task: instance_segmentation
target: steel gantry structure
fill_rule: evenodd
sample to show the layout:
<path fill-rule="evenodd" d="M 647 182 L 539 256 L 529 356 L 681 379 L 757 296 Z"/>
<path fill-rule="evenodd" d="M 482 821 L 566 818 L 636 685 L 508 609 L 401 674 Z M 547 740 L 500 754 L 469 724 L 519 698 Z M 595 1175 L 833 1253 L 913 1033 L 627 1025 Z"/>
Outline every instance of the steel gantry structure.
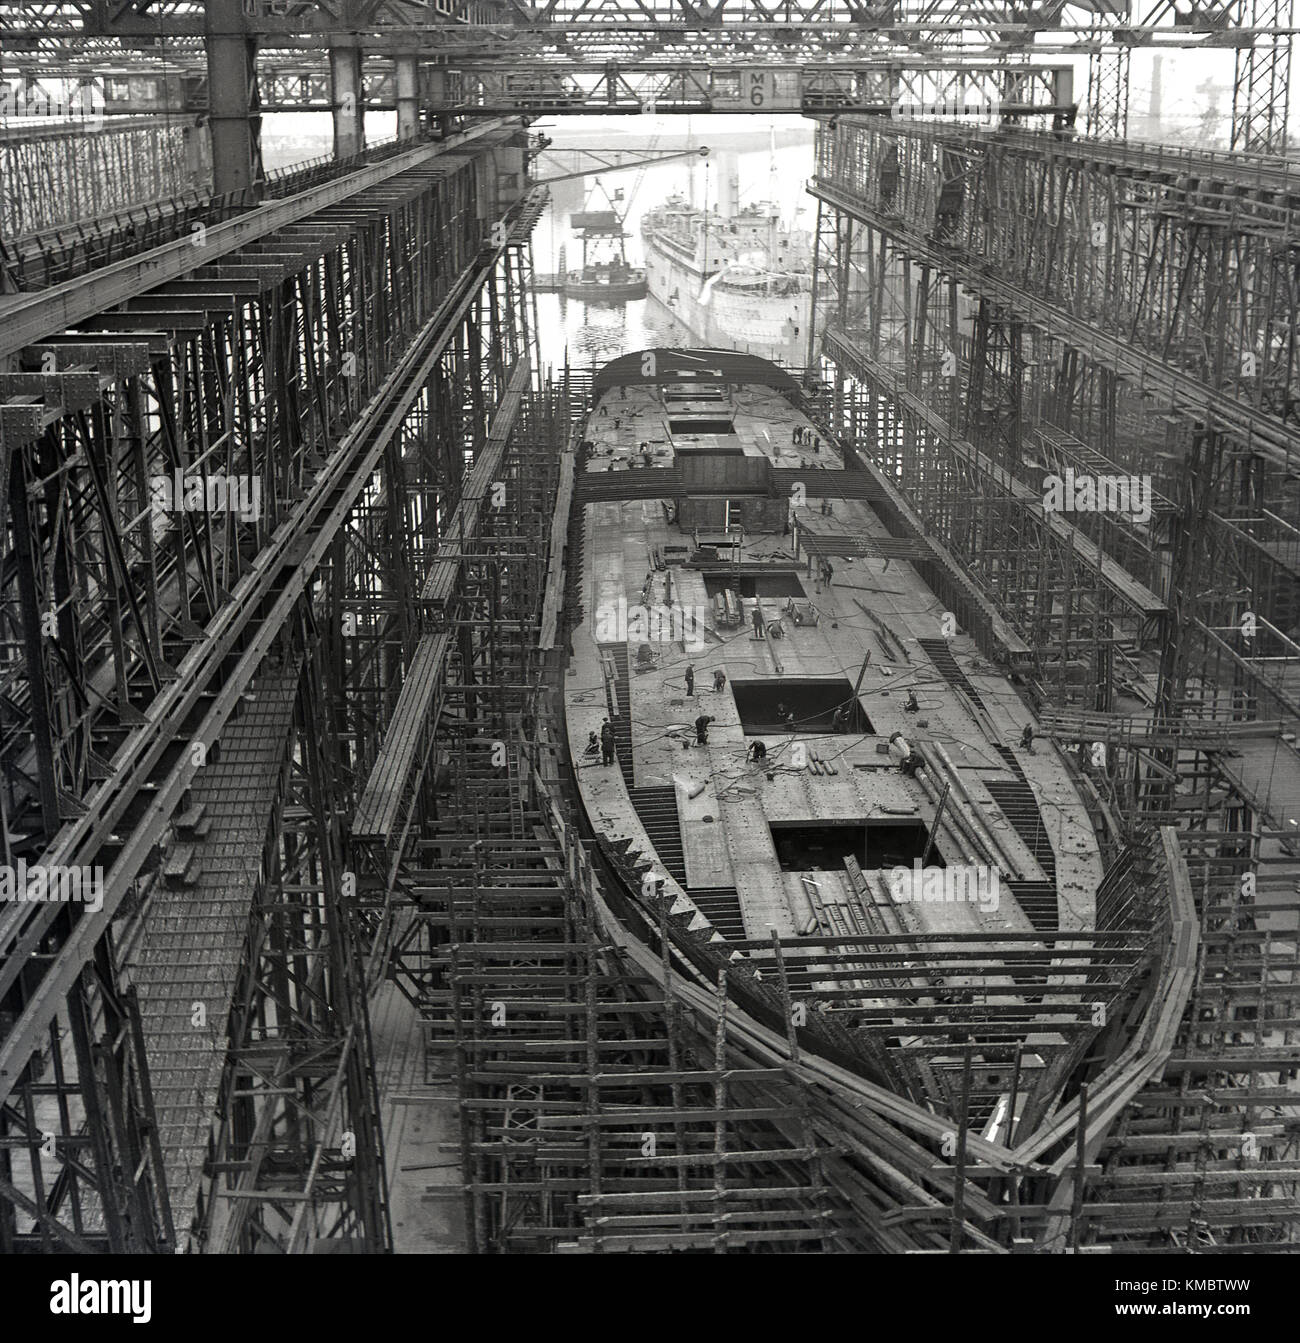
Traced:
<path fill-rule="evenodd" d="M 964 0 L 803 0 L 773 9 L 751 0 L 707 6 L 684 0 L 555 0 L 542 6 L 495 0 L 467 4 L 356 0 L 329 3 L 111 3 L 20 3 L 0 5 L 0 68 L 14 77 L 14 95 L 43 75 L 105 81 L 83 100 L 120 110 L 180 112 L 207 108 L 210 89 L 217 90 L 214 117 L 238 119 L 248 83 L 232 77 L 244 56 L 257 53 L 264 107 L 328 106 L 350 121 L 367 101 L 414 116 L 434 110 L 547 113 L 646 110 L 815 111 L 832 105 L 869 110 L 879 101 L 881 71 L 902 83 L 883 100 L 888 105 L 930 69 L 984 62 L 1022 73 L 1033 59 L 1087 61 L 1086 124 L 1093 133 L 1121 135 L 1125 128 L 1129 60 L 1133 49 L 1231 49 L 1235 54 L 1232 146 L 1276 152 L 1285 142 L 1292 0 L 1084 1 L 1044 0 L 972 7 Z"/>
<path fill-rule="evenodd" d="M 1295 1248 L 1299 978 L 1296 898 L 1300 696 L 1295 174 L 1285 159 L 1290 2 L 968 5 L 959 0 L 699 5 L 687 0 L 57 3 L 0 4 L 0 475 L 4 694 L 0 698 L 0 812 L 6 860 L 102 877 L 99 903 L 0 903 L 0 1251 L 391 1249 L 393 1230 L 370 1004 L 395 985 L 423 1023 L 429 1075 L 455 1092 L 468 1241 L 479 1250 L 1199 1248 L 1218 1230 L 1234 1248 Z M 1028 1138 L 948 1140 L 953 1119 L 807 1055 L 783 1020 L 834 967 L 787 978 L 781 941 L 748 947 L 772 1020 L 737 1019 L 727 1006 L 733 963 L 666 906 L 654 964 L 611 937 L 610 892 L 639 859 L 584 837 L 564 782 L 562 736 L 546 691 L 574 617 L 576 421 L 586 405 L 583 378 L 540 376 L 527 239 L 543 202 L 527 185 L 527 118 L 542 113 L 794 111 L 817 115 L 817 314 L 808 357 L 833 383 L 826 428 L 855 453 L 883 517 L 966 628 L 1027 687 L 1052 738 L 1073 749 L 1107 861 L 1097 938 L 1108 945 L 1109 1032 L 1062 1030 L 1061 1070 L 1092 1064 L 1086 1091 Z M 1123 142 L 1130 52 L 1168 47 L 1234 51 L 1234 154 L 1156 150 Z M 1045 513 L 1043 479 L 1068 470 L 1125 471 L 1154 481 L 1149 520 Z M 260 164 L 262 116 L 307 107 L 333 114 L 334 154 L 276 175 Z M 888 1033 L 898 932 L 876 927 L 852 938 L 887 1007 L 854 1023 L 852 1049 Z M 367 145 L 366 108 L 395 109 L 397 139 Z M 708 989 L 672 970 L 670 944 L 710 970 Z M 984 108 L 980 128 L 934 112 Z M 645 1155 L 647 1124 L 667 1150 Z"/>
<path fill-rule="evenodd" d="M 1296 420 L 1296 175 L 1289 161 L 1076 139 L 1045 131 L 840 118 L 819 125 L 813 194 L 819 199 L 819 329 L 809 346 L 832 370 L 836 422 L 866 453 L 899 535 L 929 535 L 969 588 L 939 573 L 938 587 L 987 655 L 1007 666 L 1042 707 L 1047 732 L 1077 757 L 1100 833 L 1119 846 L 1157 825 L 1178 826 L 1202 948 L 1160 1071 L 1088 1139 L 1102 1170 L 1081 1192 L 1073 1231 L 1086 1243 L 1172 1248 L 1295 1248 L 1295 1141 L 1300 1128 L 1296 1010 L 1300 797 L 1300 442 Z M 1146 480 L 1151 488 L 1145 515 L 1049 509 L 1046 483 L 1070 474 Z"/>
<path fill-rule="evenodd" d="M 520 263 L 541 202 L 522 192 L 517 131 L 489 121 L 439 142 L 406 147 L 222 221 L 183 227 L 178 240 L 5 302 L 3 441 L 6 493 L 4 782 L 5 858 L 102 876 L 102 905 L 4 904 L 0 1031 L 0 1243 L 7 1249 L 301 1249 L 324 1237 L 382 1250 L 390 1239 L 364 987 L 370 932 L 358 914 L 343 829 L 385 728 L 390 685 L 418 622 L 418 590 L 400 567 L 449 526 L 451 496 L 530 340 Z M 215 511 L 185 503 L 217 487 L 235 504 Z"/>

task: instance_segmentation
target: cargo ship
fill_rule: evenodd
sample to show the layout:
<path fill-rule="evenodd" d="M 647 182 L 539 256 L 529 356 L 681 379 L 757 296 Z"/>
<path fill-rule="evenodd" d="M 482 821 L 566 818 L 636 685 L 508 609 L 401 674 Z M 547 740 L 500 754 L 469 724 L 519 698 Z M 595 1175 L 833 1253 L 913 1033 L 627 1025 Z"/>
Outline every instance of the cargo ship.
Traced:
<path fill-rule="evenodd" d="M 775 1067 L 792 1060 L 838 1095 L 898 1097 L 909 1123 L 957 1129 L 1005 1154 L 1047 1126 L 1034 1151 L 1063 1150 L 1085 1068 L 1103 1072 L 1127 1045 L 1105 1022 L 1133 1021 L 1138 984 L 1170 934 L 1157 913 L 1157 884 L 1122 853 L 1104 855 L 1080 766 L 1054 743 L 1035 738 L 1033 706 L 1022 697 L 1024 651 L 924 535 L 877 464 L 829 432 L 801 383 L 772 362 L 727 349 L 645 350 L 617 359 L 595 374 L 582 440 L 569 543 L 580 609 L 572 632 L 563 695 L 572 784 L 589 838 L 614 876 L 606 934 L 635 953 L 649 976 L 710 992 L 725 980 L 730 1019 Z"/>
<path fill-rule="evenodd" d="M 720 200 L 718 210 L 699 209 L 677 194 L 642 217 L 641 232 L 650 296 L 669 310 L 695 337 L 710 346 L 733 349 L 798 367 L 805 361 L 812 283 L 811 237 L 807 231 L 784 227 L 777 206 L 767 202 L 735 209 L 727 199 Z"/>

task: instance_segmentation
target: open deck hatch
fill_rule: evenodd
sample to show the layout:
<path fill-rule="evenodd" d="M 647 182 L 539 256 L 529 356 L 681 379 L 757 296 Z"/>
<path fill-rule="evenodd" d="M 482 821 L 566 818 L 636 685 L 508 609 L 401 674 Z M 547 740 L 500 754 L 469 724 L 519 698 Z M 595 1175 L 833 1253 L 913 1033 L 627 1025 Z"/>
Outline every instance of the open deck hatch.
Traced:
<path fill-rule="evenodd" d="M 848 819 L 843 822 L 811 821 L 771 821 L 769 827 L 780 867 L 785 871 L 842 870 L 844 858 L 852 856 L 864 870 L 907 866 L 924 855 L 929 833 L 924 823 L 918 820 L 890 820 L 866 820 Z M 927 859 L 927 866 L 942 867 L 947 866 L 936 848 Z"/>
<path fill-rule="evenodd" d="M 770 733 L 784 730 L 780 705 L 794 716 L 794 730 L 798 733 L 830 732 L 834 713 L 841 706 L 847 706 L 849 716 L 845 731 L 849 733 L 870 733 L 874 731 L 871 722 L 854 697 L 852 684 L 846 679 L 803 680 L 783 678 L 760 681 L 732 681 L 732 689 L 742 726 L 746 733 Z"/>
<path fill-rule="evenodd" d="M 761 575 L 745 575 L 705 574 L 703 578 L 706 594 L 711 598 L 728 588 L 738 591 L 741 596 L 748 598 L 775 598 L 792 597 L 802 600 L 807 594 L 797 574 L 788 571 Z"/>
<path fill-rule="evenodd" d="M 730 418 L 700 418 L 670 418 L 668 426 L 670 434 L 674 436 L 703 435 L 720 435 L 725 436 L 734 434 L 734 421 Z"/>

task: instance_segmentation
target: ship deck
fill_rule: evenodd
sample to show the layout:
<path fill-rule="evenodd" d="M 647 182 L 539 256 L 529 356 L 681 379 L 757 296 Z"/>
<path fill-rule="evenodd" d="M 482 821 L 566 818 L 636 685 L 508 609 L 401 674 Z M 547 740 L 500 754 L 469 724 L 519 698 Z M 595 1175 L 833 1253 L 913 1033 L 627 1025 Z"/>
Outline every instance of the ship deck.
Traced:
<path fill-rule="evenodd" d="M 1064 758 L 1048 740 L 1020 748 L 1021 730 L 1032 718 L 1001 670 L 981 662 L 969 636 L 945 637 L 942 605 L 906 560 L 837 554 L 829 585 L 806 554 L 809 531 L 822 538 L 821 552 L 869 550 L 889 533 L 866 500 L 837 498 L 828 517 L 817 498 L 794 510 L 795 535 L 746 535 L 734 555 L 736 580 L 750 589 L 739 628 L 717 629 L 705 572 L 686 563 L 698 539 L 670 522 L 669 500 L 639 498 L 586 504 L 583 521 L 583 623 L 575 630 L 566 683 L 567 728 L 581 796 L 596 831 L 650 858 L 672 897 L 688 896 L 724 936 L 758 938 L 881 926 L 915 932 L 1024 932 L 1091 928 L 1102 869 L 1089 820 Z M 588 471 L 632 470 L 646 442 L 652 469 L 676 466 L 679 449 L 709 447 L 700 435 L 674 441 L 661 392 L 645 384 L 608 391 L 587 422 Z M 795 425 L 818 432 L 777 390 L 748 384 L 736 390 L 735 440 L 744 456 L 765 456 L 777 467 L 840 472 L 844 461 L 825 441 L 817 454 L 791 443 Z M 880 869 L 896 858 L 908 867 L 934 825 L 944 790 L 949 793 L 929 863 L 996 866 L 1001 878 L 999 901 L 898 902 Z M 682 640 L 650 643 L 652 664 L 638 671 L 635 648 L 595 625 L 602 612 L 640 605 L 648 575 L 652 606 L 671 603 L 703 618 L 694 651 Z M 829 732 L 824 705 L 851 693 L 860 675 L 860 731 Z M 608 715 L 615 723 L 620 760 L 612 767 L 584 758 L 584 746 Z M 921 750 L 928 768 L 909 778 L 888 754 L 889 735 L 897 731 Z M 768 622 L 782 620 L 784 638 L 756 638 L 751 621 L 756 601 Z M 795 625 L 784 608 L 796 584 L 795 601 L 815 607 L 818 623 Z M 795 730 L 776 730 L 770 705 L 781 696 L 796 716 Z M 712 717 L 707 747 L 696 746 L 693 722 L 701 712 Z M 748 763 L 746 748 L 757 737 L 769 748 L 765 767 Z M 686 666 L 695 668 L 695 695 L 685 694 Z M 916 691 L 918 713 L 903 709 L 908 690 Z M 716 669 L 726 673 L 725 689 L 712 690 Z M 861 879 L 842 851 L 852 843 Z"/>

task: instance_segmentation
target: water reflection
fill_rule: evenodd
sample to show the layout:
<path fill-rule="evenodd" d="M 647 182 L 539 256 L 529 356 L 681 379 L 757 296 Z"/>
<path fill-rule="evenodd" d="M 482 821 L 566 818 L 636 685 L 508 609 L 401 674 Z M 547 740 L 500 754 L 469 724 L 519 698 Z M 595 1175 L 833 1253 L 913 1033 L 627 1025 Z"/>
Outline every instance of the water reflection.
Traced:
<path fill-rule="evenodd" d="M 566 356 L 573 367 L 599 366 L 626 353 L 654 346 L 682 348 L 703 344 L 655 297 L 619 304 L 586 303 L 551 293 L 537 294 L 541 363 L 561 368 Z M 606 176 L 611 190 L 622 189 L 627 197 L 617 207 L 625 213 L 628 258 L 635 266 L 644 264 L 640 227 L 644 213 L 677 192 L 717 205 L 720 159 L 652 164 L 641 172 Z M 811 144 L 776 148 L 752 147 L 733 154 L 741 203 L 766 199 L 778 202 L 786 225 L 809 229 L 816 210 L 803 188 L 812 166 Z M 582 244 L 568 223 L 571 212 L 582 208 L 591 178 L 559 183 L 534 235 L 533 260 L 538 273 L 553 273 L 577 263 Z"/>
<path fill-rule="evenodd" d="M 596 304 L 567 299 L 560 294 L 537 294 L 539 345 L 542 364 L 562 368 L 566 358 L 572 367 L 598 367 L 628 352 L 659 346 L 679 349 L 697 343 L 684 326 L 658 301 L 650 298 L 617 304 Z"/>

